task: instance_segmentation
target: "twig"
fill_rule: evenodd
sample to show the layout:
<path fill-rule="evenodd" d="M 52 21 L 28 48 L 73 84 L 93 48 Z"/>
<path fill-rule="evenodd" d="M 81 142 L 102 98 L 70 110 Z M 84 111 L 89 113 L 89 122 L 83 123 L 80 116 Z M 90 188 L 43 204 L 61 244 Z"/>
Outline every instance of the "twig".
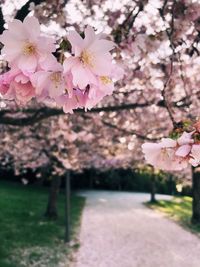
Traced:
<path fill-rule="evenodd" d="M 163 99 L 170 118 L 175 129 L 177 126 L 177 124 L 173 116 L 173 113 L 170 105 L 167 100 L 166 93 L 166 89 L 171 79 L 171 78 L 173 71 L 173 66 L 175 54 L 175 48 L 173 42 L 174 23 L 174 9 L 176 2 L 176 0 L 173 1 L 172 10 L 172 17 L 170 27 L 170 32 L 169 29 L 166 29 L 166 33 L 170 42 L 170 46 L 172 50 L 172 55 L 170 58 L 170 72 L 168 75 L 168 77 L 164 85 L 162 92 Z M 164 22 L 165 22 L 164 10 L 166 6 L 168 1 L 165 1 L 163 7 L 160 11 L 160 14 Z"/>

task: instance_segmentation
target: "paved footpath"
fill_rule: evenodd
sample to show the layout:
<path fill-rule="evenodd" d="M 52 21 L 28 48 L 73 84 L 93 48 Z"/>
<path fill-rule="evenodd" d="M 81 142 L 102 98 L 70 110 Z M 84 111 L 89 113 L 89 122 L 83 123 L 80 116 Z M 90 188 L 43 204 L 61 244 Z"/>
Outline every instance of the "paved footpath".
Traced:
<path fill-rule="evenodd" d="M 100 191 L 90 191 L 81 193 L 87 197 L 86 206 L 83 213 L 80 237 L 81 246 L 75 257 L 74 263 L 72 263 L 72 267 L 200 267 L 200 239 L 193 234 L 185 230 L 177 224 L 164 216 L 160 213 L 147 208 L 142 203 L 149 199 L 149 195 L 141 193 L 124 193 Z M 170 198 L 168 196 L 159 196 L 160 199 Z"/>

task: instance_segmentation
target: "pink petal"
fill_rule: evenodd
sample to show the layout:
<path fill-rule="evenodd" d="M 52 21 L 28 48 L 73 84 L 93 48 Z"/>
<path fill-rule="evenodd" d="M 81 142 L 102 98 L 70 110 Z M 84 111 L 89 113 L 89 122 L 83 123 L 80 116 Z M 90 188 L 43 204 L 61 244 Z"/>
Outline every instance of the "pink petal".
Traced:
<path fill-rule="evenodd" d="M 84 44 L 84 48 L 86 48 L 94 42 L 96 37 L 94 29 L 90 26 L 87 26 L 87 27 L 84 32 L 85 33 Z"/>
<path fill-rule="evenodd" d="M 148 154 L 153 155 L 156 151 L 159 152 L 161 148 L 161 145 L 158 143 L 144 143 L 142 146 L 142 150 L 145 155 Z"/>
<path fill-rule="evenodd" d="M 65 73 L 69 72 L 74 65 L 78 63 L 79 63 L 79 59 L 71 56 L 71 57 L 65 59 L 63 63 L 64 70 L 64 74 Z"/>
<path fill-rule="evenodd" d="M 100 56 L 96 57 L 95 56 L 94 66 L 91 67 L 93 68 L 91 68 L 93 72 L 97 75 L 104 76 L 110 76 L 112 68 L 112 62 L 109 56 L 109 60 L 107 57 L 103 57 Z"/>
<path fill-rule="evenodd" d="M 0 41 L 5 45 L 2 50 L 1 52 L 4 57 L 5 60 L 10 61 L 15 59 L 21 52 L 23 44 L 24 43 L 20 41 L 15 39 L 15 36 L 11 35 L 9 31 L 5 31 L 1 36 Z"/>
<path fill-rule="evenodd" d="M 199 165 L 199 161 L 195 160 L 197 159 L 192 159 L 192 157 L 189 161 L 189 162 L 193 167 L 197 167 Z"/>
<path fill-rule="evenodd" d="M 21 56 L 18 63 L 18 66 L 22 71 L 25 75 L 35 71 L 37 66 L 37 58 L 34 56 L 27 56 L 23 55 L 25 56 Z"/>
<path fill-rule="evenodd" d="M 71 114 L 73 113 L 73 109 L 76 109 L 78 107 L 78 103 L 76 99 L 74 98 L 68 98 L 67 102 L 65 103 L 63 107 L 63 111 L 66 113 L 71 113 Z"/>
<path fill-rule="evenodd" d="M 15 92 L 16 100 L 20 102 L 22 104 L 24 104 L 31 100 L 35 95 L 35 91 L 31 83 L 29 82 L 25 84 L 24 84 L 13 82 L 11 85 L 11 86 Z"/>
<path fill-rule="evenodd" d="M 15 39 L 20 40 L 24 40 L 29 37 L 28 36 L 28 35 L 23 24 L 20 20 L 14 19 L 13 21 L 8 23 L 8 29 L 10 32 L 15 38 Z"/>
<path fill-rule="evenodd" d="M 24 27 L 29 35 L 31 39 L 32 40 L 36 40 L 40 34 L 40 25 L 38 19 L 32 16 L 32 17 L 27 16 L 24 20 L 23 23 Z M 32 29 L 34 30 L 31 30 Z"/>
<path fill-rule="evenodd" d="M 70 31 L 67 37 L 72 46 L 72 50 L 75 54 L 75 56 L 79 56 L 81 52 L 84 47 L 84 42 L 80 35 L 75 31 Z"/>
<path fill-rule="evenodd" d="M 194 139 L 193 141 L 192 136 L 193 132 L 190 133 L 184 132 L 183 133 L 177 140 L 177 141 L 179 145 L 190 144 L 194 142 Z"/>
<path fill-rule="evenodd" d="M 20 74 L 15 77 L 15 81 L 17 82 L 21 82 L 22 84 L 25 83 L 26 83 L 30 80 L 29 77 L 26 76 L 21 73 L 22 74 Z"/>
<path fill-rule="evenodd" d="M 56 49 L 55 40 L 53 38 L 40 36 L 38 39 L 37 43 L 37 47 L 39 51 L 40 55 L 41 56 L 48 54 L 46 53 L 51 53 L 56 51 Z"/>
<path fill-rule="evenodd" d="M 11 33 L 10 31 L 6 30 L 5 30 L 1 36 L 0 34 L 0 42 L 1 42 L 7 46 L 14 48 L 17 48 L 15 49 L 19 50 L 21 49 L 20 46 L 22 45 L 22 40 L 16 39 L 16 36 Z M 18 46 L 20 47 L 16 47 L 17 46 Z"/>
<path fill-rule="evenodd" d="M 180 146 L 176 151 L 175 154 L 176 156 L 185 157 L 189 154 L 191 150 L 191 146 L 189 145 L 184 145 Z"/>
<path fill-rule="evenodd" d="M 91 44 L 88 49 L 93 53 L 95 54 L 98 53 L 106 53 L 113 49 L 116 45 L 115 46 L 114 42 L 106 40 L 97 40 Z"/>
<path fill-rule="evenodd" d="M 172 147 L 172 148 L 176 146 L 177 144 L 178 143 L 174 140 L 170 138 L 163 138 L 161 141 L 161 146 L 163 147 L 167 147 L 165 148 L 170 147 L 168 148 Z"/>
<path fill-rule="evenodd" d="M 90 83 L 95 83 L 97 82 L 95 76 L 90 72 L 88 68 L 83 67 L 82 64 L 77 64 L 73 67 L 72 68 L 73 84 L 81 89 L 85 89 L 86 86 Z"/>
<path fill-rule="evenodd" d="M 36 89 L 36 94 L 38 95 L 42 94 L 42 93 L 44 89 L 48 84 L 47 81 L 49 75 L 50 74 L 44 71 L 40 71 L 38 72 L 37 72 L 32 75 L 31 76 L 31 82 Z"/>
<path fill-rule="evenodd" d="M 193 158 L 199 161 L 200 161 L 200 145 L 196 145 L 198 144 L 194 145 L 193 145 L 191 150 L 191 154 Z"/>
<path fill-rule="evenodd" d="M 18 57 L 20 52 L 18 51 L 16 51 L 7 47 L 3 47 L 2 51 L 1 49 L 1 53 L 3 56 L 4 60 L 9 61 L 7 62 L 12 62 L 16 60 Z"/>
<path fill-rule="evenodd" d="M 62 71 L 63 69 L 62 65 L 58 62 L 56 58 L 51 54 L 47 56 L 46 57 L 39 60 L 39 64 L 42 69 L 46 71 Z"/>

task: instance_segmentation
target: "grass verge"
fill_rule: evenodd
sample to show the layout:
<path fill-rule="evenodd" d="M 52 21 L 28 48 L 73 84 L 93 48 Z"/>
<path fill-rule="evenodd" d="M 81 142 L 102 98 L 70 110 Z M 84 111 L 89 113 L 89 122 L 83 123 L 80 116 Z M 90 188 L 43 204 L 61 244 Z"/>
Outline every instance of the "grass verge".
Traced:
<path fill-rule="evenodd" d="M 0 184 L 0 261 L 0 267 L 25 267 L 29 266 L 40 267 L 57 267 L 59 262 L 66 259 L 66 255 L 69 251 L 63 240 L 64 236 L 64 195 L 60 194 L 58 201 L 59 218 L 55 221 L 49 221 L 45 219 L 43 215 L 47 204 L 48 194 L 48 189 L 29 186 L 25 186 L 18 184 L 7 183 L 1 181 Z M 85 200 L 83 197 L 73 195 L 71 199 L 71 222 L 72 238 L 76 241 L 76 236 L 80 223 L 81 213 L 84 206 Z M 79 246 L 76 242 L 74 246 L 75 247 Z"/>
<path fill-rule="evenodd" d="M 160 200 L 153 204 L 149 202 L 145 204 L 149 207 L 155 209 L 164 213 L 169 217 L 171 218 L 180 224 L 187 229 L 193 232 L 193 233 L 200 234 L 200 225 L 194 225 L 191 223 L 192 209 L 192 198 L 190 197 L 184 196 L 186 197 L 175 197 L 171 200 Z"/>

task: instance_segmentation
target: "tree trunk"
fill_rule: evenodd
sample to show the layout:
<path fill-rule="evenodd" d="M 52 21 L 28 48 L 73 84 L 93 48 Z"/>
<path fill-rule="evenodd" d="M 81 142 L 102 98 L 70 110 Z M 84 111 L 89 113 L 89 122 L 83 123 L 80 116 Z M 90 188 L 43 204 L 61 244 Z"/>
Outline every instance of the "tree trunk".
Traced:
<path fill-rule="evenodd" d="M 169 193 L 168 191 L 169 195 L 173 195 L 173 178 L 171 174 L 169 172 L 167 181 L 168 187 Z"/>
<path fill-rule="evenodd" d="M 151 177 L 151 198 L 150 202 L 153 203 L 157 202 L 156 201 L 155 195 L 156 191 L 156 188 L 155 177 L 153 174 Z"/>
<path fill-rule="evenodd" d="M 65 242 L 70 242 L 70 171 L 68 170 L 66 174 L 65 183 Z"/>
<path fill-rule="evenodd" d="M 194 167 L 192 170 L 192 191 L 193 195 L 192 210 L 192 217 L 191 222 L 194 224 L 200 224 L 200 173 L 196 172 Z"/>
<path fill-rule="evenodd" d="M 89 189 L 93 189 L 94 185 L 93 178 L 93 172 L 92 169 L 89 173 Z"/>
<path fill-rule="evenodd" d="M 52 219 L 57 219 L 58 215 L 57 206 L 57 199 L 60 187 L 61 182 L 61 178 L 57 176 L 56 177 L 52 177 L 50 191 L 49 190 L 49 195 L 47 207 L 45 214 L 45 217 Z"/>
<path fill-rule="evenodd" d="M 118 191 L 122 191 L 121 182 L 121 175 L 118 179 Z"/>

